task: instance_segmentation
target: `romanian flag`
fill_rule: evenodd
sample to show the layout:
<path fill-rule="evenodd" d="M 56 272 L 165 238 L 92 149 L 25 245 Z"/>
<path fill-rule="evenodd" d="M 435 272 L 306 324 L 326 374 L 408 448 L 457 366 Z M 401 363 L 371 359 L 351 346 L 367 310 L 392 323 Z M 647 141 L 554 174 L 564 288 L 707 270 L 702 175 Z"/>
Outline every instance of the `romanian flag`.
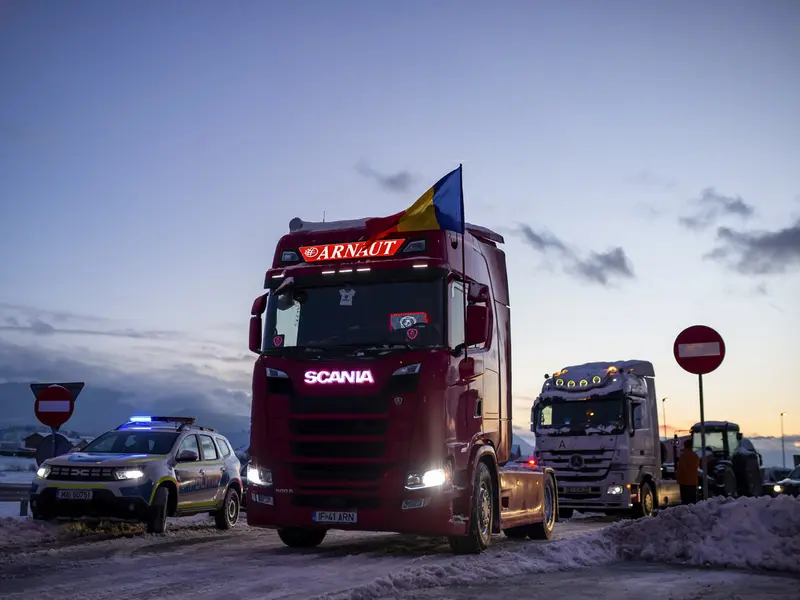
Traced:
<path fill-rule="evenodd" d="M 382 238 L 393 233 L 438 230 L 451 231 L 463 234 L 465 230 L 463 190 L 462 185 L 462 166 L 460 166 L 444 176 L 421 196 L 411 207 L 392 216 L 368 219 L 366 225 L 370 241 Z"/>

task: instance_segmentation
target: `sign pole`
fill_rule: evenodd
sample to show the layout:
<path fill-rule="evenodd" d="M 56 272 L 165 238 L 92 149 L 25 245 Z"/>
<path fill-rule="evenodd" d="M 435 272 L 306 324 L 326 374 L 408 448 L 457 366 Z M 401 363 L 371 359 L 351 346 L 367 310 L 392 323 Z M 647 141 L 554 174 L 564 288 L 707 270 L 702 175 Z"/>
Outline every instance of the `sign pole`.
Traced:
<path fill-rule="evenodd" d="M 53 450 L 53 457 L 54 457 L 58 455 L 57 450 L 57 442 L 56 433 L 57 435 L 58 428 L 55 427 L 51 427 L 52 444 Z"/>
<path fill-rule="evenodd" d="M 703 500 L 708 500 L 708 472 L 707 474 L 708 459 L 706 449 L 705 424 L 704 407 L 703 382 L 703 378 L 702 374 L 698 374 L 699 395 L 700 415 L 701 450 L 703 478 Z"/>

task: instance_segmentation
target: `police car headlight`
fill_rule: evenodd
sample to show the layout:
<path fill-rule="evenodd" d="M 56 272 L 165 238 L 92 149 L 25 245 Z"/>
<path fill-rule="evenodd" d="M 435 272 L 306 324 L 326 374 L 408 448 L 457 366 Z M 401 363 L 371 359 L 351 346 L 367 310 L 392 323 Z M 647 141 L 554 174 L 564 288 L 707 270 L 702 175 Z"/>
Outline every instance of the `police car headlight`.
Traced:
<path fill-rule="evenodd" d="M 144 476 L 144 472 L 139 469 L 117 469 L 113 472 L 117 480 L 136 480 L 141 478 Z"/>
<path fill-rule="evenodd" d="M 262 468 L 252 465 L 248 465 L 247 470 L 247 479 L 249 483 L 262 486 L 271 486 L 273 483 L 272 472 L 268 469 Z"/>
<path fill-rule="evenodd" d="M 42 479 L 46 479 L 50 473 L 51 471 L 51 467 L 47 465 L 41 465 L 43 466 L 39 467 L 36 473 L 37 477 Z"/>
<path fill-rule="evenodd" d="M 780 484 L 775 484 L 773 487 L 773 491 L 776 493 L 782 493 L 783 491 L 783 486 L 779 485 Z"/>

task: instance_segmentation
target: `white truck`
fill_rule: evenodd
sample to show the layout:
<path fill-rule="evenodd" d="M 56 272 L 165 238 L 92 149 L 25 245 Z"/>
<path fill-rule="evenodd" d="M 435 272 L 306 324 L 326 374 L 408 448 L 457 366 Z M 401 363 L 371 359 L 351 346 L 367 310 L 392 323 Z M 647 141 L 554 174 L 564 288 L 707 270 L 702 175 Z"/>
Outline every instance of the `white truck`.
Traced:
<path fill-rule="evenodd" d="M 541 393 L 534 402 L 531 414 L 531 430 L 536 436 L 535 457 L 540 464 L 554 469 L 557 476 L 560 518 L 570 518 L 575 510 L 610 514 L 631 513 L 635 516 L 650 516 L 657 508 L 680 503 L 679 487 L 674 479 L 665 479 L 661 469 L 666 456 L 659 435 L 658 408 L 654 379 L 655 375 L 652 363 L 638 360 L 612 362 L 594 362 L 564 368 L 552 375 L 546 375 Z"/>

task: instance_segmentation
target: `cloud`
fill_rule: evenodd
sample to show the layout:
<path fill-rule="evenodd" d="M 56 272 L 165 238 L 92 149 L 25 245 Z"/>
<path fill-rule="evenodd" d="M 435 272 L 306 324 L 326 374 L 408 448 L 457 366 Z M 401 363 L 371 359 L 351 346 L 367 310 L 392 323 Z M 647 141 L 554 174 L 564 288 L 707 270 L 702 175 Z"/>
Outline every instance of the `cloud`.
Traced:
<path fill-rule="evenodd" d="M 362 175 L 368 178 L 375 180 L 381 187 L 390 192 L 403 193 L 410 191 L 415 178 L 409 171 L 401 171 L 391 174 L 380 173 L 363 162 L 361 162 L 356 166 L 356 170 Z"/>
<path fill-rule="evenodd" d="M 34 307 L 7 303 L 0 303 L 0 331 L 27 333 L 40 336 L 57 335 L 77 335 L 113 337 L 135 339 L 178 339 L 182 337 L 181 333 L 175 331 L 155 330 L 139 330 L 132 328 L 126 328 L 114 327 L 110 320 L 101 318 L 58 311 L 51 311 Z"/>
<path fill-rule="evenodd" d="M 746 220 L 752 217 L 755 211 L 754 207 L 748 204 L 739 196 L 726 196 L 719 193 L 712 187 L 702 190 L 700 197 L 690 201 L 692 208 L 691 214 L 679 217 L 678 222 L 686 228 L 694 230 L 703 230 L 713 225 L 719 220 L 729 216 L 736 216 Z"/>
<path fill-rule="evenodd" d="M 766 275 L 783 273 L 800 266 L 800 218 L 793 225 L 773 231 L 762 231 L 744 232 L 721 226 L 717 231 L 716 247 L 705 256 L 745 275 Z"/>
<path fill-rule="evenodd" d="M 650 171 L 645 169 L 633 176 L 626 179 L 631 183 L 647 187 L 661 189 L 667 191 L 671 191 L 677 187 L 677 182 L 659 175 L 655 174 Z"/>
<path fill-rule="evenodd" d="M 583 257 L 552 233 L 544 231 L 538 232 L 534 230 L 527 224 L 521 224 L 514 232 L 536 251 L 544 255 L 555 255 L 563 271 L 589 283 L 597 284 L 608 287 L 615 279 L 636 279 L 633 267 L 623 248 L 615 247 L 603 252 L 591 251 Z"/>

